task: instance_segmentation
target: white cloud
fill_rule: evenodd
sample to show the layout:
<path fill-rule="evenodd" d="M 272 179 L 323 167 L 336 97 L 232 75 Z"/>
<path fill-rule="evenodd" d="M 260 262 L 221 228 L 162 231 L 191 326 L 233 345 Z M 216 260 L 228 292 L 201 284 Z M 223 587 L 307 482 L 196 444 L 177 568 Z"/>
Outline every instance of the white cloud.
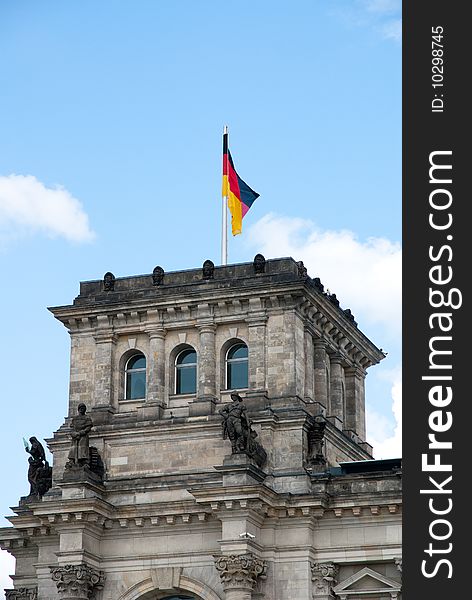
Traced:
<path fill-rule="evenodd" d="M 401 246 L 384 238 L 370 238 L 361 242 L 354 233 L 348 230 L 324 231 L 318 228 L 311 221 L 268 214 L 248 229 L 248 240 L 251 245 L 267 257 L 280 256 L 291 256 L 296 260 L 303 260 L 311 277 L 319 277 L 326 288 L 337 295 L 343 308 L 350 308 L 361 325 L 380 325 L 392 336 L 399 339 L 401 328 Z"/>
<path fill-rule="evenodd" d="M 376 459 L 395 458 L 402 457 L 402 387 L 401 370 L 399 368 L 393 372 L 392 383 L 392 411 L 395 422 L 392 432 L 391 421 L 368 406 L 366 411 L 367 431 L 367 438 L 374 448 L 374 455 Z"/>
<path fill-rule="evenodd" d="M 401 0 L 358 0 L 355 2 L 347 3 L 334 0 L 331 12 L 339 18 L 350 27 L 355 27 L 370 28 L 377 32 L 382 38 L 391 40 L 401 43 L 401 9 L 402 7 Z"/>
<path fill-rule="evenodd" d="M 53 237 L 59 236 L 73 242 L 87 242 L 92 240 L 95 236 L 89 225 L 88 217 L 79 201 L 75 198 L 64 188 L 60 186 L 48 187 L 31 175 L 18 175 L 12 174 L 8 176 L 0 176 L 0 233 L 3 232 L 3 236 L 12 237 L 16 234 L 41 232 Z"/>
<path fill-rule="evenodd" d="M 2 600 L 5 596 L 3 591 L 6 587 L 8 589 L 13 587 L 13 584 L 9 574 L 13 574 L 15 571 L 15 561 L 14 557 L 9 554 L 5 551 L 0 551 L 0 597 Z"/>
<path fill-rule="evenodd" d="M 362 241 L 352 232 L 347 230 L 322 230 L 309 220 L 267 214 L 248 229 L 246 241 L 257 251 L 268 257 L 290 256 L 297 260 L 303 260 L 310 276 L 320 278 L 326 289 L 336 294 L 343 308 L 351 308 L 362 330 L 373 328 L 382 340 L 387 335 L 395 347 L 401 339 L 401 262 L 402 253 L 400 244 L 384 238 L 372 238 Z M 391 384 L 392 412 L 382 414 L 367 405 L 366 417 L 367 425 L 367 439 L 374 447 L 374 456 L 378 458 L 401 457 L 401 367 L 387 370 L 380 365 L 377 375 Z"/>
<path fill-rule="evenodd" d="M 372 23 L 384 38 L 400 42 L 402 38 L 402 22 L 400 17 L 401 11 L 401 0 L 362 0 L 361 4 L 366 12 L 371 15 L 373 21 Z"/>
<path fill-rule="evenodd" d="M 387 22 L 382 28 L 382 32 L 385 38 L 394 40 L 400 42 L 402 38 L 402 21 L 399 19 L 395 19 Z"/>

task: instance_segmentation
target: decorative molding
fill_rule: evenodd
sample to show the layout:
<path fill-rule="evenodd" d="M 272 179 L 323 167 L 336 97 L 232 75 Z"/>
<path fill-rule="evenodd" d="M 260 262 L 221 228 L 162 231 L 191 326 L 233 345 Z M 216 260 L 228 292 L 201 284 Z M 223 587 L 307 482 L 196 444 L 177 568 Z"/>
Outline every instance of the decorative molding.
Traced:
<path fill-rule="evenodd" d="M 215 565 L 221 579 L 224 590 L 239 589 L 253 590 L 257 580 L 266 578 L 267 565 L 266 561 L 261 560 L 251 553 L 240 555 L 225 555 L 215 556 Z"/>
<path fill-rule="evenodd" d="M 200 598 L 207 600 L 221 600 L 221 596 L 208 586 L 200 581 L 181 574 L 179 582 L 179 592 L 189 592 L 189 596 L 193 594 Z M 141 600 L 143 596 L 153 593 L 151 597 L 155 598 L 156 584 L 151 576 L 137 583 L 127 590 L 118 596 L 113 596 L 117 600 Z"/>
<path fill-rule="evenodd" d="M 390 597 L 391 600 L 396 600 L 401 590 L 401 584 L 379 573 L 368 567 L 365 567 L 356 573 L 334 587 L 333 592 L 342 600 L 349 600 L 349 598 L 362 598 L 364 594 L 371 596 L 375 594 L 378 597 L 385 598 Z M 363 593 L 362 582 L 363 579 L 374 580 L 378 587 L 373 587 L 371 582 Z"/>
<path fill-rule="evenodd" d="M 32 588 L 28 588 L 22 587 L 24 588 L 12 589 L 5 589 L 5 600 L 37 600 L 38 596 L 37 587 Z"/>
<path fill-rule="evenodd" d="M 323 563 L 314 563 L 311 565 L 313 588 L 313 598 L 321 598 L 325 599 L 334 598 L 333 591 L 333 587 L 336 585 L 339 572 L 339 566 L 332 562 L 327 562 Z"/>
<path fill-rule="evenodd" d="M 151 569 L 151 577 L 156 590 L 172 590 L 180 588 L 180 581 L 182 573 L 182 567 L 160 567 Z"/>
<path fill-rule="evenodd" d="M 105 579 L 105 575 L 103 571 L 98 571 L 85 564 L 79 565 L 66 565 L 58 567 L 50 567 L 52 578 L 56 585 L 61 600 L 89 600 L 92 596 L 95 590 L 103 589 Z"/>

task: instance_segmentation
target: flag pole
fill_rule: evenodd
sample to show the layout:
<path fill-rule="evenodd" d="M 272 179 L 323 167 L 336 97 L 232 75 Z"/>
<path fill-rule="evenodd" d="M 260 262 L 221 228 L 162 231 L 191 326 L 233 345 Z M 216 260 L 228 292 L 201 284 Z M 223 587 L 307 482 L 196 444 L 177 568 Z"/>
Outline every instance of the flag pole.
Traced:
<path fill-rule="evenodd" d="M 228 196 L 222 196 L 222 225 L 221 248 L 221 265 L 227 265 L 227 212 Z M 224 128 L 224 134 L 228 135 L 228 128 L 226 125 Z M 226 153 L 225 159 L 227 162 L 228 158 Z M 229 175 L 228 169 L 226 169 L 227 174 Z M 229 142 L 228 145 L 229 148 Z"/>

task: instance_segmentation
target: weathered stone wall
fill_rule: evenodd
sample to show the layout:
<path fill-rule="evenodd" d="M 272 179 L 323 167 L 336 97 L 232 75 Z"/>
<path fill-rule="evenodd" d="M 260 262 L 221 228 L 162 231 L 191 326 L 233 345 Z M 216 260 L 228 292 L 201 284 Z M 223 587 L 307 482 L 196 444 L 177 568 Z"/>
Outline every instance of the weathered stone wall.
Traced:
<path fill-rule="evenodd" d="M 71 336 L 70 378 L 69 415 L 71 416 L 76 414 L 78 405 L 83 402 L 88 406 L 92 406 L 94 402 L 94 386 L 95 364 L 95 340 L 91 334 L 76 334 Z"/>
<path fill-rule="evenodd" d="M 103 480 L 85 471 L 68 477 L 65 470 L 70 444 L 69 418 L 47 443 L 54 457 L 53 486 L 40 503 L 19 506 L 11 528 L 0 531 L 0 542 L 17 557 L 15 587 L 38 587 L 38 600 L 71 599 L 52 579 L 51 568 L 59 567 L 58 578 L 86 567 L 89 588 L 79 581 L 75 600 L 82 600 L 94 592 L 97 600 L 148 600 L 174 594 L 186 594 L 204 600 L 296 600 L 329 597 L 334 583 L 315 578 L 314 563 L 330 564 L 326 571 L 336 573 L 336 583 L 347 580 L 366 564 L 393 582 L 401 580 L 394 563 L 401 550 L 401 487 L 397 471 L 347 475 L 338 463 L 371 457 L 364 441 L 364 379 L 367 368 L 382 359 L 382 353 L 359 331 L 351 316 L 291 259 L 267 261 L 263 272 L 256 273 L 252 264 L 217 267 L 212 278 L 204 279 L 200 269 L 166 274 L 157 286 L 150 275 L 117 279 L 113 290 L 106 290 L 102 281 L 81 283 L 81 292 L 72 305 L 52 310 L 71 332 L 71 367 L 69 417 L 75 416 L 79 403 L 85 403 L 94 424 L 89 444 L 97 448 L 106 469 Z M 264 464 L 244 453 L 232 454 L 230 439 L 223 440 L 220 410 L 231 398 L 226 382 L 225 359 L 228 348 L 239 340 L 248 345 L 248 388 L 241 391 L 257 439 L 268 455 Z M 197 386 L 194 394 L 176 394 L 174 364 L 179 351 L 191 345 L 197 353 Z M 125 363 L 138 350 L 146 356 L 146 399 L 125 400 Z M 324 446 L 314 439 L 321 429 Z M 354 581 L 360 589 L 368 581 Z"/>

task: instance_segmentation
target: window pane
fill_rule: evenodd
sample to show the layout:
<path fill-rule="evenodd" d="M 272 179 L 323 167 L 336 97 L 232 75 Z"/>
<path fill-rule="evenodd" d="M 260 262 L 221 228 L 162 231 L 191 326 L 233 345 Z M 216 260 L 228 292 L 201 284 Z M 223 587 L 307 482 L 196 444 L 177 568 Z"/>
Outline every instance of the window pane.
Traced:
<path fill-rule="evenodd" d="M 140 372 L 132 372 L 127 374 L 127 380 L 126 399 L 140 399 L 145 398 L 146 388 L 146 375 L 144 371 Z"/>
<path fill-rule="evenodd" d="M 246 345 L 244 344 L 239 344 L 235 345 L 229 350 L 228 355 L 228 359 L 247 358 L 248 356 L 248 349 Z"/>
<path fill-rule="evenodd" d="M 196 367 L 194 366 L 192 367 L 177 367 L 176 372 L 177 383 L 176 386 L 176 394 L 188 394 L 196 392 Z"/>
<path fill-rule="evenodd" d="M 191 349 L 183 351 L 177 358 L 177 363 L 178 365 L 189 364 L 196 364 L 196 352 L 192 349 Z"/>
<path fill-rule="evenodd" d="M 240 389 L 248 387 L 248 364 L 245 360 L 240 362 L 228 363 L 227 380 L 227 385 L 228 389 Z"/>
<path fill-rule="evenodd" d="M 142 355 L 136 355 L 131 358 L 128 362 L 127 366 L 127 370 L 145 368 L 146 366 L 146 360 L 144 356 Z"/>

